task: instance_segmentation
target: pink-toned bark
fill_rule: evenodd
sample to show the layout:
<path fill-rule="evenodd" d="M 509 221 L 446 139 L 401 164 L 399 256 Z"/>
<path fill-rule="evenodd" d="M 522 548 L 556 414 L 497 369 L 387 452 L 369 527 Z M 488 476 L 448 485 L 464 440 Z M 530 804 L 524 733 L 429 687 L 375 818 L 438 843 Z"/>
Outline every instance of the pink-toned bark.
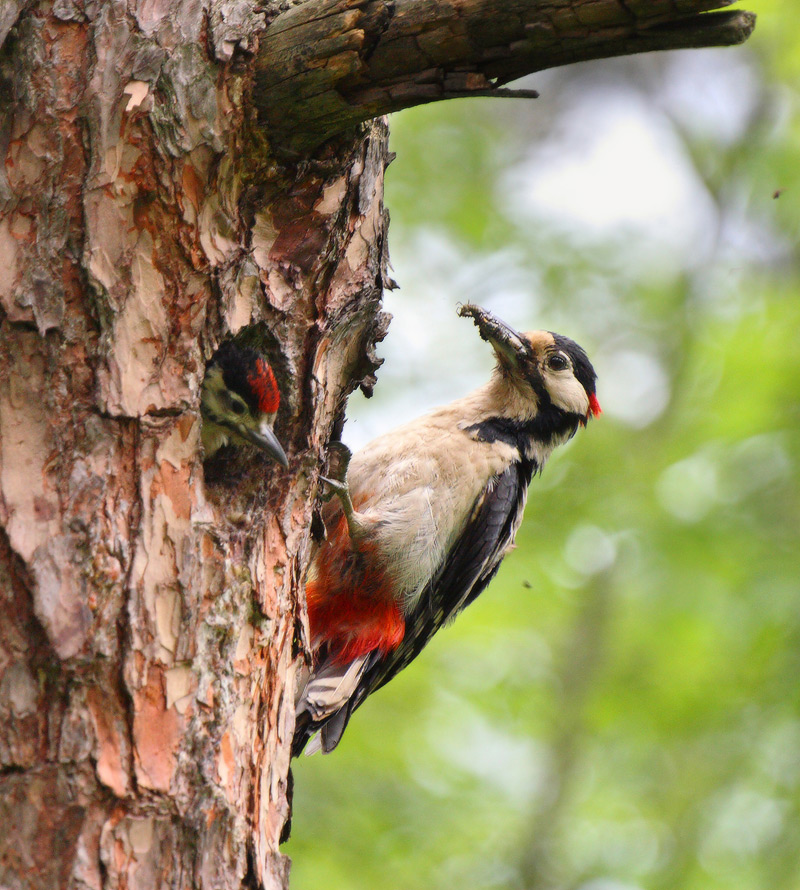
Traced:
<path fill-rule="evenodd" d="M 199 2 L 107 2 L 83 10 L 66 3 L 24 9 L 3 46 L 0 200 L 0 588 L 6 609 L 0 633 L 0 819 L 0 885 L 18 887 L 285 887 L 289 868 L 277 845 L 288 814 L 287 790 L 295 666 L 303 651 L 302 585 L 320 461 L 348 389 L 374 369 L 369 352 L 382 327 L 379 302 L 384 265 L 382 183 L 387 154 L 385 126 L 379 123 L 299 165 L 281 166 L 255 131 L 246 104 L 249 56 L 230 57 L 253 33 L 224 20 L 231 4 L 217 4 L 214 34 Z M 203 468 L 198 400 L 206 360 L 224 337 L 255 327 L 268 347 L 284 393 L 277 429 L 291 457 L 289 472 L 252 454 Z"/>

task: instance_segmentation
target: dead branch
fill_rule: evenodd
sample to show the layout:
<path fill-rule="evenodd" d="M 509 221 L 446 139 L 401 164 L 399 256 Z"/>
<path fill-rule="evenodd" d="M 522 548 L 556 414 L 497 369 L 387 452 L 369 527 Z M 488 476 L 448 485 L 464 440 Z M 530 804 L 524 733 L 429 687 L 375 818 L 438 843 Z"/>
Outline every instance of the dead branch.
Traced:
<path fill-rule="evenodd" d="M 437 100 L 470 95 L 515 95 L 498 88 L 524 75 L 573 62 L 660 50 L 735 45 L 746 41 L 755 26 L 755 15 L 742 11 L 718 11 L 727 0 L 526 0 L 500 3 L 490 0 L 326 0 L 296 6 L 274 19 L 260 42 L 253 99 L 274 143 L 294 151 L 305 150 L 356 124 L 380 115 Z"/>

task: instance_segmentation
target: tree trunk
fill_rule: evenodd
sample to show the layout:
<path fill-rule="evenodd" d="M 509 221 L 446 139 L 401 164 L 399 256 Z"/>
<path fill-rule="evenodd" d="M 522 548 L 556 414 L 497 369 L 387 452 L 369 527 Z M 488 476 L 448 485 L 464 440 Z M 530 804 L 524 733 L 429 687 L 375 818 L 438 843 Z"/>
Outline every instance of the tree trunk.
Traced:
<path fill-rule="evenodd" d="M 307 651 L 302 589 L 312 516 L 326 444 L 339 433 L 346 395 L 359 384 L 370 387 L 377 364 L 373 349 L 387 325 L 379 303 L 387 275 L 382 180 L 389 156 L 384 122 L 362 123 L 392 106 L 374 98 L 390 79 L 440 83 L 384 52 L 380 36 L 399 20 L 394 3 L 309 1 L 278 15 L 279 4 L 245 0 L 5 1 L 0 12 L 0 458 L 0 819 L 0 886 L 12 888 L 285 888 L 289 865 L 277 848 L 289 811 L 287 796 L 296 666 Z M 253 453 L 202 464 L 198 399 L 206 362 L 223 338 L 245 331 L 268 352 L 283 392 L 276 430 L 291 459 L 288 472 Z M 358 43 L 346 83 L 325 85 L 333 117 L 308 110 L 314 82 L 340 37 Z M 324 46 L 302 31 L 334 8 L 348 23 Z M 428 2 L 428 24 L 415 1 L 413 28 L 429 32 L 439 6 Z M 570 9 L 608 8 L 606 0 L 574 0 Z M 440 68 L 466 65 L 463 48 Z M 683 2 L 679 19 L 709 4 Z M 287 51 L 285 36 L 296 26 L 300 44 Z M 397 106 L 416 103 L 420 94 L 411 88 Z M 485 17 L 492 4 L 461 4 Z M 521 3 L 535 13 L 559 4 Z M 274 93 L 282 72 L 296 80 Z M 493 88 L 503 75 L 482 73 Z"/>
<path fill-rule="evenodd" d="M 242 101 L 248 72 L 229 59 L 237 36 L 223 3 L 209 21 L 197 4 L 143 3 L 131 17 L 123 3 L 104 3 L 91 18 L 69 2 L 27 12 L 4 46 L 0 244 L 0 589 L 5 603 L 0 667 L 1 885 L 12 887 L 285 887 L 287 866 L 277 844 L 288 810 L 286 791 L 293 718 L 293 670 L 305 639 L 298 607 L 320 459 L 350 383 L 371 373 L 370 351 L 382 325 L 379 309 L 384 264 L 382 180 L 386 156 L 386 125 L 377 124 L 297 166 L 279 166 L 270 159 Z M 197 406 L 205 362 L 222 338 L 249 325 L 262 332 L 285 394 L 277 428 L 291 458 L 289 472 L 255 457 L 214 468 L 215 483 L 203 478 Z"/>

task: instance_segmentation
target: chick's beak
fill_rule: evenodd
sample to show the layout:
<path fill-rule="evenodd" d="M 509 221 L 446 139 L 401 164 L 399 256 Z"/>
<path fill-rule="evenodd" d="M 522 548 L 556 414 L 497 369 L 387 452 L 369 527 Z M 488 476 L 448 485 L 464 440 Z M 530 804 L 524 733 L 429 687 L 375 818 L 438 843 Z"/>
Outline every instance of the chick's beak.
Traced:
<path fill-rule="evenodd" d="M 237 432 L 240 436 L 258 447 L 274 460 L 284 467 L 288 467 L 288 459 L 278 439 L 269 424 L 263 423 L 256 431 L 243 426 L 237 428 Z"/>

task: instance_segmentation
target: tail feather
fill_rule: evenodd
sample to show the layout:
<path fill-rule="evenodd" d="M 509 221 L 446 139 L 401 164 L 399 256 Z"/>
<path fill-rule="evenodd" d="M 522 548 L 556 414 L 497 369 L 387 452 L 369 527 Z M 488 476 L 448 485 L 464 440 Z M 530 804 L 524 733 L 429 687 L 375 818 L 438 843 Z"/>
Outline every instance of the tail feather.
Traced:
<path fill-rule="evenodd" d="M 324 754 L 330 753 L 338 744 L 348 723 L 352 711 L 348 703 L 329 718 L 319 732 L 320 746 Z"/>
<path fill-rule="evenodd" d="M 320 730 L 320 736 L 311 742 L 306 754 L 312 754 L 319 750 L 329 754 L 339 742 L 348 722 L 352 710 L 351 699 L 358 687 L 366 667 L 371 661 L 370 654 L 361 656 L 344 666 L 328 660 L 311 675 L 297 702 L 295 730 L 291 756 L 298 757 L 316 731 Z"/>
<path fill-rule="evenodd" d="M 296 758 L 302 753 L 310 738 L 314 735 L 316 728 L 313 724 L 309 713 L 306 711 L 297 715 L 292 745 L 292 750 L 291 754 L 292 758 Z"/>
<path fill-rule="evenodd" d="M 319 722 L 331 716 L 341 708 L 353 694 L 362 676 L 369 655 L 362 655 L 348 664 L 342 665 L 330 660 L 323 664 L 320 669 L 312 674 L 297 704 L 297 713 L 309 711 L 313 720 Z"/>
<path fill-rule="evenodd" d="M 311 738 L 305 750 L 306 756 L 310 756 L 320 751 L 324 754 L 330 753 L 338 744 L 349 721 L 352 710 L 349 703 L 325 720 L 319 728 L 319 732 Z M 297 756 L 302 749 L 301 745 L 295 755 L 294 751 L 292 756 Z M 314 732 L 315 727 L 309 727 L 309 732 Z M 306 735 L 303 744 L 308 740 L 308 735 Z"/>

